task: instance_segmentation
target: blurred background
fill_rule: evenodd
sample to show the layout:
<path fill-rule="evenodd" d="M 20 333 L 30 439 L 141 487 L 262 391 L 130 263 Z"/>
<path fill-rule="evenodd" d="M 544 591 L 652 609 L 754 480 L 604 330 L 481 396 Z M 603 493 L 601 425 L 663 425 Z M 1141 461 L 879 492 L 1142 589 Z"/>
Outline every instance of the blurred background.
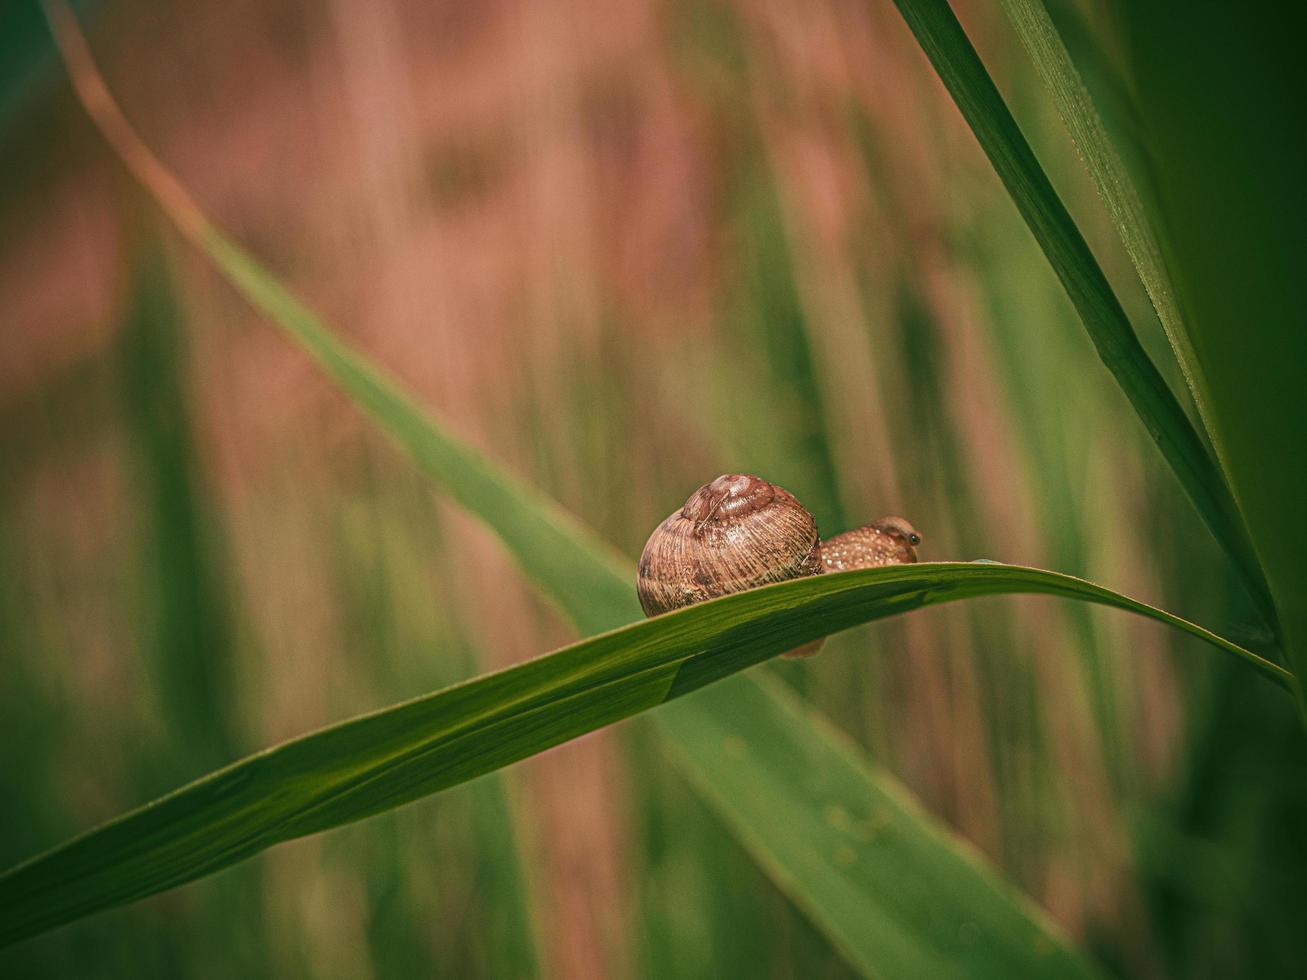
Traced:
<path fill-rule="evenodd" d="M 146 2 L 107 0 L 80 5 L 94 51 L 127 116 L 213 217 L 464 438 L 557 498 L 634 558 L 654 524 L 719 472 L 755 471 L 797 493 L 827 534 L 894 512 L 923 530 L 925 559 L 1001 558 L 1086 576 L 1256 645 L 1247 600 L 1091 346 L 1030 235 L 889 0 L 624 0 Z M 332 386 L 166 227 L 75 105 L 34 2 L 0 14 L 0 363 L 0 863 L 7 865 L 239 756 L 299 733 L 551 649 L 572 639 L 486 532 L 440 498 Z M 1126 976 L 1290 976 L 1307 955 L 1298 882 L 1307 874 L 1307 747 L 1289 699 L 1196 643 L 1144 621 L 1047 599 L 999 599 L 948 606 L 837 636 L 816 660 L 766 664 L 885 765 L 1111 969 Z M 671 769 L 638 718 L 383 817 L 278 848 L 225 873 L 0 952 L 3 976 L 842 977 L 852 972 Z M 954 6 L 1153 351 L 1166 344 L 1056 115 L 996 2 Z M 1049 3 L 1111 125 L 1128 135 L 1129 88 L 1118 62 L 1111 3 Z"/>

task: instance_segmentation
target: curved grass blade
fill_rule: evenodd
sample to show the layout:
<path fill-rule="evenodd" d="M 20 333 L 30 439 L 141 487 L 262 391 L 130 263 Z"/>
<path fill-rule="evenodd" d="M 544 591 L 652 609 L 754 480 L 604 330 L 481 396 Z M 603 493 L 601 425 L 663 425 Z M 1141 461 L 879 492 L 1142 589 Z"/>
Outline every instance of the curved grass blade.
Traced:
<path fill-rule="evenodd" d="M 1287 672 L 1194 624 L 1083 580 L 1043 570 L 998 564 L 933 563 L 858 570 L 797 580 L 726 597 L 593 637 L 535 660 L 316 732 L 232 765 L 0 875 L 0 944 L 13 942 L 99 910 L 122 904 L 220 870 L 277 843 L 356 821 L 486 773 L 608 724 L 655 707 L 822 635 L 931 605 L 987 594 L 1042 593 L 1110 605 L 1155 618 L 1250 662 L 1276 683 L 1287 684 Z M 711 712 L 686 724 L 734 728 L 727 719 Z M 747 810 L 732 813 L 737 825 L 749 821 Z M 680 743 L 683 750 L 696 740 L 689 729 Z M 858 905 L 866 894 L 853 888 Z"/>
<path fill-rule="evenodd" d="M 1274 608 L 1262 569 L 1252 549 L 1240 512 L 1226 481 L 1185 412 L 1140 343 L 1108 281 L 1016 123 L 947 0 L 893 0 L 993 166 L 1069 296 L 1097 350 L 1214 537 L 1231 558 L 1248 593 L 1269 625 L 1275 623 Z"/>

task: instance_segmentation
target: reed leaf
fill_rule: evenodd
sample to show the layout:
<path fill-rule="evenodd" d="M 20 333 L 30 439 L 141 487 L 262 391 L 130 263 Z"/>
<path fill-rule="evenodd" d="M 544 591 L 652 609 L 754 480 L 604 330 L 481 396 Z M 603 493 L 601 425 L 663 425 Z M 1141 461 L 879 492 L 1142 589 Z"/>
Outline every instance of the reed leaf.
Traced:
<path fill-rule="evenodd" d="M 1105 366 L 1109 369 L 1205 523 L 1234 564 L 1242 583 L 1268 623 L 1275 623 L 1275 612 L 1260 564 L 1252 548 L 1238 507 L 1221 471 L 1176 398 L 1142 346 L 1107 279 L 1020 130 L 947 0 L 894 0 L 897 7 L 971 129 L 1070 298 Z"/>
<path fill-rule="evenodd" d="M 1280 684 L 1289 680 L 1283 670 L 1193 624 L 1083 580 L 1043 570 L 990 563 L 922 563 L 815 576 L 741 593 L 604 633 L 526 663 L 318 731 L 224 768 L 0 876 L 0 943 L 10 943 L 93 912 L 132 901 L 220 870 L 278 843 L 368 817 L 507 765 L 579 735 L 662 704 L 830 632 L 943 602 L 1004 593 L 1042 593 L 1110 605 L 1159 619 L 1246 661 Z M 699 730 L 709 725 L 738 742 L 812 758 L 804 743 L 821 741 L 817 729 L 782 725 L 795 744 L 772 738 L 765 745 L 730 713 L 689 711 L 679 722 L 678 749 L 696 759 L 701 779 L 717 780 L 732 763 L 729 740 L 720 741 L 720 757 L 700 743 Z M 782 862 L 781 876 L 820 923 L 835 887 L 871 922 L 903 883 L 882 877 L 860 886 L 833 873 L 810 881 L 799 862 Z M 791 827 L 755 823 L 737 793 L 717 803 L 753 835 L 771 836 L 759 847 L 775 856 L 794 852 Z M 968 896 L 952 893 L 939 899 L 961 917 L 981 915 Z M 790 792 L 786 808 L 815 821 L 806 793 Z M 871 926 L 858 936 L 873 959 L 877 943 Z M 753 715 L 765 710 L 754 695 Z"/>
<path fill-rule="evenodd" d="M 1307 10 L 1300 5 L 1259 4 L 1246 9 L 1217 4 L 1183 4 L 1170 0 L 1121 5 L 1121 20 L 1138 95 L 1142 139 L 1155 177 L 1156 201 L 1170 268 L 1186 315 L 1185 324 L 1207 391 L 1206 409 L 1224 452 L 1223 461 L 1276 603 L 1277 625 L 1285 653 L 1298 676 L 1307 664 L 1307 514 L 1301 502 L 1307 481 L 1307 340 L 1301 286 L 1303 257 L 1307 252 L 1307 144 L 1301 123 L 1304 76 L 1301 40 L 1307 28 Z M 1307 691 L 1298 685 L 1299 711 L 1307 721 Z"/>
<path fill-rule="evenodd" d="M 1206 420 L 1205 397 L 1194 354 L 1156 232 L 1130 172 L 1115 145 L 1074 62 L 1042 0 L 1001 0 L 1002 6 L 1050 95 L 1142 284 L 1170 344 L 1201 419 Z M 1209 439 L 1213 437 L 1210 426 L 1204 426 Z"/>

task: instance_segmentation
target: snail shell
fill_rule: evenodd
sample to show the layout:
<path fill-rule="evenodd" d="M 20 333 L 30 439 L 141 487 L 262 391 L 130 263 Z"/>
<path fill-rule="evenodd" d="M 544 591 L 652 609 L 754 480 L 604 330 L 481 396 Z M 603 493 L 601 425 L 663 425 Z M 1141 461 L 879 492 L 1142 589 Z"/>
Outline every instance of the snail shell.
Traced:
<path fill-rule="evenodd" d="M 725 474 L 693 492 L 683 507 L 664 520 L 649 538 L 639 561 L 637 592 L 645 613 L 651 616 L 716 597 L 823 571 L 822 548 L 814 518 L 789 491 L 749 474 Z"/>

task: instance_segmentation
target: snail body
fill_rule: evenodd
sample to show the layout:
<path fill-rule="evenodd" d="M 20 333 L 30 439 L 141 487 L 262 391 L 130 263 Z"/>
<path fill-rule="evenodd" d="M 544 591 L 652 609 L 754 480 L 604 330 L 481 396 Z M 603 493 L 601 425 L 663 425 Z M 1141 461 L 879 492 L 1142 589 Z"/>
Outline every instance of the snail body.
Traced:
<path fill-rule="evenodd" d="M 651 534 L 638 563 L 637 593 L 646 615 L 653 616 L 709 599 L 789 579 L 849 569 L 915 562 L 920 536 L 903 518 L 887 517 L 821 542 L 815 519 L 791 493 L 753 474 L 725 474 L 693 492 L 682 508 L 668 516 Z M 817 652 L 823 641 L 817 640 L 784 656 L 806 656 Z"/>
<path fill-rule="evenodd" d="M 917 559 L 915 547 L 922 541 L 919 533 L 902 517 L 885 517 L 864 526 L 836 535 L 822 543 L 823 570 L 830 572 L 903 563 L 915 563 Z"/>

